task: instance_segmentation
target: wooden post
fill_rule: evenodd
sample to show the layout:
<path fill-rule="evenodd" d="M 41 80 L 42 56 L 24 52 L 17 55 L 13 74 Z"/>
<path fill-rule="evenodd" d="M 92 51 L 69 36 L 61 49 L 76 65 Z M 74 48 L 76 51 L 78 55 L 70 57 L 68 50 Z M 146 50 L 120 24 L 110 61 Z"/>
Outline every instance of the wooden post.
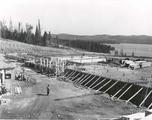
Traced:
<path fill-rule="evenodd" d="M 2 73 L 2 82 L 1 82 L 3 86 L 5 82 L 5 70 L 3 68 Z"/>
<path fill-rule="evenodd" d="M 92 89 L 93 89 L 100 84 L 106 80 L 108 80 L 106 78 L 102 80 L 99 82 L 99 83 L 92 87 Z"/>
<path fill-rule="evenodd" d="M 100 77 L 94 81 L 89 87 L 90 89 L 94 84 L 94 83 L 98 81 L 98 80 L 102 78 Z"/>
<path fill-rule="evenodd" d="M 125 102 L 128 102 L 136 96 L 143 88 L 140 89 L 130 98 Z"/>
<path fill-rule="evenodd" d="M 70 79 L 76 72 L 75 70 L 69 77 L 68 75 L 68 79 Z"/>
<path fill-rule="evenodd" d="M 71 79 L 72 82 L 79 74 L 80 76 L 80 74 L 79 72 L 76 76 Z"/>
<path fill-rule="evenodd" d="M 76 82 L 82 79 L 85 75 L 84 74 L 78 78 L 74 81 L 74 84 L 78 83 Z"/>
<path fill-rule="evenodd" d="M 64 74 L 64 77 L 70 72 L 69 70 L 68 72 Z"/>
<path fill-rule="evenodd" d="M 130 89 L 133 85 L 134 84 L 131 84 L 119 97 L 116 99 L 119 99 Z"/>
<path fill-rule="evenodd" d="M 82 84 L 92 76 L 93 75 L 89 75 L 88 78 L 87 77 L 84 81 L 83 80 L 81 84 L 80 82 L 80 86 Z"/>
<path fill-rule="evenodd" d="M 49 63 L 49 68 L 53 67 L 52 66 L 52 62 L 50 58 Z"/>
<path fill-rule="evenodd" d="M 81 81 L 81 80 L 85 75 L 83 73 L 83 75 L 74 81 L 74 85 L 75 84 L 79 81 Z"/>
<path fill-rule="evenodd" d="M 99 91 L 105 86 L 113 80 L 110 79 L 109 81 L 102 86 L 97 90 L 95 91 Z"/>
<path fill-rule="evenodd" d="M 40 58 L 40 66 L 42 66 L 43 65 L 42 60 L 42 58 Z"/>
<path fill-rule="evenodd" d="M 66 77 L 68 78 L 74 73 L 76 72 L 74 71 L 73 71 Z"/>
<path fill-rule="evenodd" d="M 123 84 L 123 87 L 116 92 L 111 98 L 115 97 L 127 84 L 127 82 L 124 86 Z"/>
<path fill-rule="evenodd" d="M 87 82 L 84 86 L 85 86 L 97 76 L 95 76 Z"/>
<path fill-rule="evenodd" d="M 152 92 L 152 89 L 148 94 L 143 100 L 140 104 L 139 107 L 141 107 L 141 106 L 146 100 Z"/>
<path fill-rule="evenodd" d="M 148 109 L 150 109 L 152 105 L 152 102 L 148 107 Z"/>
<path fill-rule="evenodd" d="M 85 76 L 85 77 L 79 81 L 78 80 L 77 84 L 80 83 L 90 75 L 88 74 L 86 75 Z"/>
<path fill-rule="evenodd" d="M 105 93 L 118 83 L 118 81 L 117 81 L 105 91 L 103 92 Z"/>

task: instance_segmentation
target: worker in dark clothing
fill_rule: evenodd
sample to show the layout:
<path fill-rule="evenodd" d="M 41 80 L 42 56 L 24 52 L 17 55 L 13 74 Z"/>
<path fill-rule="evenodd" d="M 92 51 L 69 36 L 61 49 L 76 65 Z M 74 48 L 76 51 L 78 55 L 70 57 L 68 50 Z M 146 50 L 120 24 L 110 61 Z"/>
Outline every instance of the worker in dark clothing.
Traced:
<path fill-rule="evenodd" d="M 47 96 L 48 96 L 50 92 L 50 87 L 48 83 L 47 90 Z"/>

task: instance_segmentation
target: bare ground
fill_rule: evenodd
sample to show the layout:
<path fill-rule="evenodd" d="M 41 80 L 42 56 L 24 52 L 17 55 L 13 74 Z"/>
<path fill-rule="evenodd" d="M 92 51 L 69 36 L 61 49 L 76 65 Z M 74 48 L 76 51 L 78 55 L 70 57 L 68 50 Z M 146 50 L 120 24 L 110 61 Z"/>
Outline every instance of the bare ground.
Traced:
<path fill-rule="evenodd" d="M 48 47 L 33 45 L 20 42 L 12 40 L 6 39 L 4 39 L 0 38 L 0 53 L 8 54 L 9 53 L 18 53 L 20 54 L 25 53 L 35 56 L 35 55 L 38 56 L 48 57 L 57 56 L 63 56 L 68 55 L 66 56 L 71 55 L 69 56 L 76 55 L 80 55 L 84 54 L 91 55 L 103 55 L 101 52 L 101 54 L 93 52 L 89 52 L 85 51 L 72 48 L 62 48 Z"/>
<path fill-rule="evenodd" d="M 8 96 L 3 98 L 10 100 L 9 101 L 9 103 L 5 105 L 1 105 L 0 110 L 0 118 L 3 119 L 5 118 L 10 119 L 10 118 L 17 119 L 41 119 L 62 120 L 101 120 L 105 118 L 108 119 L 112 118 L 116 118 L 122 115 L 134 113 L 141 110 L 141 109 L 137 108 L 131 104 L 120 101 L 115 101 L 117 100 L 112 101 L 107 94 L 94 94 L 94 91 L 92 91 L 88 89 L 79 88 L 75 87 L 72 83 L 56 80 L 56 78 L 48 78 L 47 76 L 39 74 L 31 70 L 26 70 L 26 74 L 30 76 L 31 79 L 35 79 L 37 81 L 36 85 L 32 85 L 25 82 L 19 82 L 21 86 L 23 91 L 22 95 L 14 96 Z M 50 84 L 51 91 L 49 96 L 46 96 L 46 88 L 47 84 Z"/>
<path fill-rule="evenodd" d="M 109 78 L 123 81 L 128 82 L 134 83 L 140 85 L 148 87 L 152 87 L 152 74 L 151 76 L 152 71 L 152 67 L 142 68 L 143 69 L 132 70 L 127 68 L 113 67 L 112 67 L 108 65 L 104 65 L 100 64 L 102 65 L 88 65 L 80 66 L 80 67 L 86 68 L 86 72 L 89 73 L 104 76 L 102 77 L 106 77 Z"/>

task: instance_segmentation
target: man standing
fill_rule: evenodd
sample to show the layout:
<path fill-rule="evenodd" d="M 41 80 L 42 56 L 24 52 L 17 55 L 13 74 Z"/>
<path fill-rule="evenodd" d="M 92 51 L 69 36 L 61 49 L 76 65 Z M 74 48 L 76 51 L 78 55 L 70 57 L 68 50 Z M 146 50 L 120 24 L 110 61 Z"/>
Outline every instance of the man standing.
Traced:
<path fill-rule="evenodd" d="M 47 96 L 48 96 L 50 92 L 50 87 L 48 83 L 47 90 Z"/>

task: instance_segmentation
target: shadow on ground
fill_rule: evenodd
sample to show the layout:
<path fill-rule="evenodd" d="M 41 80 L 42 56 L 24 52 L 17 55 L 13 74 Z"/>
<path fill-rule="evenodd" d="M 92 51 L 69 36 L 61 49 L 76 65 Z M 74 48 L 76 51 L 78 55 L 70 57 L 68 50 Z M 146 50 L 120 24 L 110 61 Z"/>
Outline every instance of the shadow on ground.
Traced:
<path fill-rule="evenodd" d="M 47 96 L 47 94 L 36 94 L 39 96 Z"/>

